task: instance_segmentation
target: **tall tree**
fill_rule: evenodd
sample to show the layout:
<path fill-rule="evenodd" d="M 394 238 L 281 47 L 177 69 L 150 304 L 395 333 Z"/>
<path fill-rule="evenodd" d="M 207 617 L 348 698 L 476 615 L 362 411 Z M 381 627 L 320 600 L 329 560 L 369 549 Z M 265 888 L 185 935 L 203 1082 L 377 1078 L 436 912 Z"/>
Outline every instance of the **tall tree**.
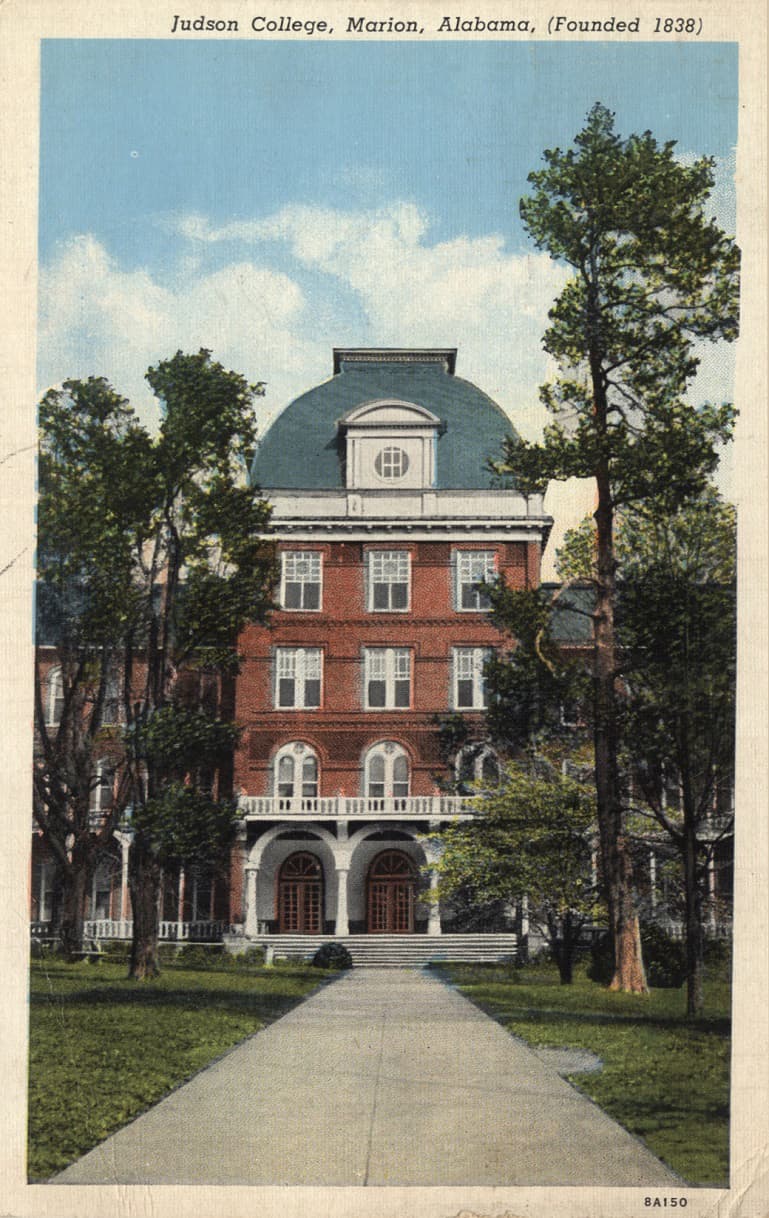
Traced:
<path fill-rule="evenodd" d="M 161 406 L 161 426 L 147 459 L 154 492 L 134 547 L 134 581 L 141 607 L 123 647 L 126 733 L 133 808 L 133 835 L 128 862 L 134 924 L 130 971 L 137 979 L 157 973 L 158 915 L 162 867 L 170 859 L 194 859 L 226 849 L 235 818 L 222 768 L 227 742 L 226 709 L 219 700 L 205 716 L 205 706 L 186 706 L 181 672 L 195 670 L 225 679 L 237 669 L 237 637 L 245 622 L 264 618 L 269 608 L 274 578 L 273 549 L 262 540 L 270 510 L 244 477 L 256 440 L 253 400 L 263 390 L 212 360 L 209 351 L 189 355 L 180 353 L 150 369 L 146 377 Z M 190 719 L 190 709 L 204 714 Z M 190 828 L 194 812 L 198 829 Z"/>
<path fill-rule="evenodd" d="M 718 446 L 730 435 L 734 412 L 730 406 L 691 406 L 683 396 L 698 367 L 696 341 L 734 340 L 738 326 L 738 250 L 705 211 L 713 180 L 713 160 L 705 157 L 688 166 L 675 159 L 673 141 L 660 145 L 649 132 L 622 139 L 614 130 L 613 114 L 596 103 L 572 149 L 545 151 L 545 168 L 528 175 L 533 194 L 521 201 L 521 217 L 535 244 L 572 269 L 568 283 L 552 308 L 543 343 L 561 374 L 541 389 L 541 397 L 554 419 L 538 444 L 510 438 L 497 470 L 514 476 L 523 491 L 542 490 L 551 479 L 592 478 L 596 489 L 597 570 L 593 652 L 594 741 L 597 806 L 603 867 L 615 956 L 614 988 L 642 992 L 645 982 L 618 763 L 617 669 L 614 517 L 620 506 L 664 497 L 668 509 L 701 491 L 717 463 Z"/>
<path fill-rule="evenodd" d="M 119 684 L 119 642 L 134 610 L 132 541 L 146 500 L 145 463 L 150 446 L 126 402 L 100 377 L 69 382 L 45 395 L 40 406 L 35 709 L 36 749 L 33 790 L 33 814 L 55 865 L 56 928 L 63 950 L 70 956 L 82 950 L 84 901 L 96 864 L 107 850 L 124 809 L 128 788 L 124 773 L 106 815 L 93 816 L 93 797 L 103 778 L 100 765 L 120 766 L 122 747 L 114 732 Z"/>
<path fill-rule="evenodd" d="M 130 811 L 132 834 L 128 873 L 133 907 L 132 975 L 138 978 L 156 973 L 162 867 L 214 857 L 225 850 L 233 832 L 234 806 L 229 796 L 227 767 L 236 735 L 222 691 L 237 668 L 236 638 L 247 620 L 265 618 L 274 581 L 273 548 L 262 540 L 270 509 L 247 482 L 247 463 L 255 445 L 254 399 L 262 390 L 212 360 L 208 350 L 189 355 L 179 353 L 148 371 L 147 378 L 161 405 L 160 430 L 152 437 L 138 422 L 130 406 L 101 378 L 70 382 L 46 395 L 41 407 L 40 573 L 62 679 L 63 700 L 57 732 L 51 733 L 43 703 L 43 671 L 37 675 L 39 755 L 35 783 L 35 814 L 62 873 L 68 919 L 82 921 L 83 899 L 97 852 L 107 846 L 120 815 Z M 110 752 L 120 773 L 110 816 L 94 825 L 89 802 L 105 754 Z M 105 737 L 105 707 L 117 691 L 120 727 Z"/>
<path fill-rule="evenodd" d="M 732 832 L 731 794 L 733 790 L 736 657 L 735 583 L 736 529 L 734 509 L 709 490 L 673 516 L 632 512 L 621 519 L 618 540 L 621 597 L 618 630 L 624 676 L 623 725 L 624 745 L 646 808 L 670 837 L 680 858 L 683 875 L 688 1015 L 698 1016 L 703 1008 L 704 941 L 709 872 L 717 843 Z"/>

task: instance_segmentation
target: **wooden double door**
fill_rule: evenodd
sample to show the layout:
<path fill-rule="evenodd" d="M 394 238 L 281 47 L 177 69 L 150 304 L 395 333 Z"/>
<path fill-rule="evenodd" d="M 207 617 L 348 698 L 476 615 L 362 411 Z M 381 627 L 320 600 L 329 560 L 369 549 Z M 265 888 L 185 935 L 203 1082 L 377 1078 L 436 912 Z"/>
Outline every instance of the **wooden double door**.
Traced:
<path fill-rule="evenodd" d="M 278 919 L 279 933 L 312 934 L 321 934 L 323 930 L 323 875 L 321 863 L 317 857 L 307 852 L 300 852 L 292 855 L 284 862 L 280 870 L 278 882 Z"/>
<path fill-rule="evenodd" d="M 416 898 L 416 871 L 410 859 L 402 851 L 388 850 L 378 855 L 373 861 L 369 870 L 367 885 L 367 933 L 409 934 L 414 932 L 414 913 Z"/>
<path fill-rule="evenodd" d="M 412 934 L 414 930 L 417 878 L 416 868 L 404 851 L 386 850 L 375 857 L 369 869 L 367 880 L 367 932 L 374 934 Z M 323 869 L 319 859 L 309 852 L 298 852 L 286 859 L 279 871 L 277 898 L 278 928 L 280 934 L 322 934 L 324 927 Z"/>

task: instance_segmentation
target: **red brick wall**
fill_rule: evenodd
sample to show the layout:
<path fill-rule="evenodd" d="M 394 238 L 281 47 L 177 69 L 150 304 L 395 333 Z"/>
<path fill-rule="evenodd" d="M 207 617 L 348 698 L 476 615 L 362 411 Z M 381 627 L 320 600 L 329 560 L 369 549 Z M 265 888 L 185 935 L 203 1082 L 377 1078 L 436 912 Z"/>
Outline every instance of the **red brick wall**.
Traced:
<path fill-rule="evenodd" d="M 279 549 L 314 549 L 323 555 L 323 591 L 321 612 L 275 611 L 269 628 L 251 624 L 242 634 L 238 647 L 243 660 L 237 688 L 236 717 L 245 728 L 235 767 L 235 789 L 256 795 L 269 794 L 269 764 L 279 746 L 300 739 L 317 751 L 321 766 L 320 794 L 360 794 L 362 757 L 371 745 L 386 738 L 398 741 L 410 754 L 412 771 L 411 788 L 414 794 L 431 794 L 435 789 L 435 776 L 441 767 L 434 716 L 450 712 L 450 659 L 453 646 L 499 646 L 502 639 L 483 613 L 455 611 L 453 601 L 452 551 L 460 550 L 496 549 L 499 569 L 511 587 L 536 586 L 539 575 L 539 545 L 530 543 L 431 542 L 370 544 L 350 543 L 280 545 Z M 322 708 L 310 711 L 274 709 L 272 683 L 274 649 L 283 646 L 321 647 L 323 654 Z M 362 649 L 373 646 L 408 646 L 412 652 L 411 707 L 407 710 L 364 710 Z M 409 612 L 367 612 L 365 605 L 365 551 L 389 548 L 407 550 L 411 553 L 411 599 Z"/>

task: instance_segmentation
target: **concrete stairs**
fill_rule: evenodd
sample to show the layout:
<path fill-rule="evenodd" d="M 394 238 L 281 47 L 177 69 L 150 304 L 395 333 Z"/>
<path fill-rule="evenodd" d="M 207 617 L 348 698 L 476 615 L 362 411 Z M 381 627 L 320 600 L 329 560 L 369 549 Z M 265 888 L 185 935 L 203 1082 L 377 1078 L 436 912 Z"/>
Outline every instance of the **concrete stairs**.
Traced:
<path fill-rule="evenodd" d="M 446 934 L 439 936 L 428 936 L 424 934 L 400 935 L 375 934 L 338 937 L 331 935 L 261 935 L 250 938 L 225 936 L 225 944 L 229 951 L 240 952 L 252 946 L 272 947 L 276 958 L 310 959 L 321 944 L 332 941 L 342 943 L 348 948 L 355 967 L 421 967 L 433 961 L 447 960 L 466 962 L 495 962 L 514 959 L 517 952 L 517 939 L 514 933 Z"/>

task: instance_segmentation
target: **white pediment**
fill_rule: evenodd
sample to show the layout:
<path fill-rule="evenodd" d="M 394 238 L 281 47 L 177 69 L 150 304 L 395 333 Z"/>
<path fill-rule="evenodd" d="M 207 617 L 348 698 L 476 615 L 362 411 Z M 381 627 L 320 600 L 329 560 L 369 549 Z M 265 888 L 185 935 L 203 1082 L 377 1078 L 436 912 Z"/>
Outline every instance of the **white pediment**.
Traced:
<path fill-rule="evenodd" d="M 340 420 L 340 426 L 347 429 L 354 428 L 383 428 L 392 427 L 434 428 L 440 426 L 440 419 L 429 410 L 413 403 L 396 399 L 383 399 L 362 404 L 351 411 Z"/>

